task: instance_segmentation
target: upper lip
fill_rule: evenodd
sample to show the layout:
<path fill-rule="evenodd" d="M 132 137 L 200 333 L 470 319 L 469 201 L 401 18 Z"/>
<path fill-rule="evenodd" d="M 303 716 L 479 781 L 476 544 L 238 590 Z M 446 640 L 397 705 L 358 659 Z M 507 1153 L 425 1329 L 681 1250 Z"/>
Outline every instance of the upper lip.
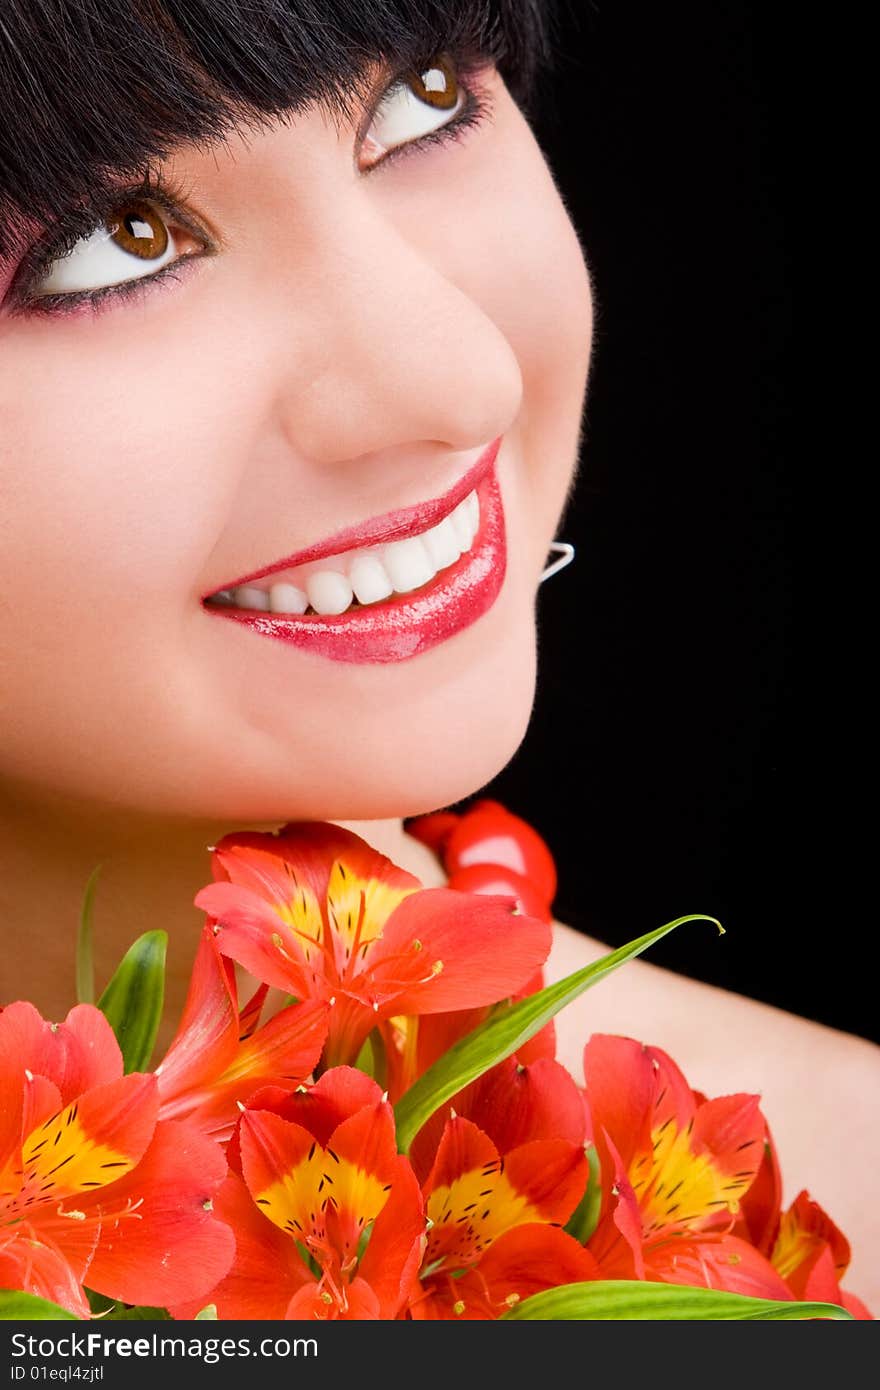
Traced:
<path fill-rule="evenodd" d="M 389 512 L 343 529 L 326 538 L 290 555 L 220 586 L 205 596 L 251 583 L 271 574 L 349 550 L 396 540 L 417 531 L 428 530 L 446 516 L 472 491 L 476 488 L 493 466 L 502 440 L 498 437 L 484 449 L 475 464 L 442 496 Z"/>

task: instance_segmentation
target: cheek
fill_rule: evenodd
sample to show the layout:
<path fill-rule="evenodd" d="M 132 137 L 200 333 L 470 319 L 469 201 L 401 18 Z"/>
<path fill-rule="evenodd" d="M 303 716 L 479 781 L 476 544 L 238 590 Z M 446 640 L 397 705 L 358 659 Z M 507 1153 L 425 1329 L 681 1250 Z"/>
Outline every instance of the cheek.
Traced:
<path fill-rule="evenodd" d="M 0 329 L 0 417 L 5 421 L 0 444 L 0 667 L 11 674 L 3 692 L 17 716 L 6 724 L 0 760 L 9 774 L 36 771 L 41 758 L 52 770 L 77 749 L 94 764 L 131 721 L 146 729 L 168 704 L 179 709 L 192 616 L 198 614 L 199 578 L 221 528 L 242 447 L 226 424 L 220 382 L 205 339 L 193 333 L 195 296 L 180 295 L 180 301 L 106 315 L 101 322 L 17 321 Z"/>
<path fill-rule="evenodd" d="M 216 532 L 206 480 L 223 462 L 211 458 L 208 430 L 212 403 L 193 364 L 192 338 L 174 320 L 163 319 L 162 341 L 175 346 L 158 348 L 147 314 L 139 325 L 149 363 L 139 361 L 138 334 L 122 313 L 119 324 L 90 343 L 88 334 L 50 325 L 30 328 L 15 347 L 18 391 L 0 404 L 7 426 L 0 456 L 0 477 L 14 479 L 12 546 L 3 553 L 4 578 L 12 567 L 46 600 L 67 606 L 138 595 L 153 599 L 191 585 L 205 549 Z"/>

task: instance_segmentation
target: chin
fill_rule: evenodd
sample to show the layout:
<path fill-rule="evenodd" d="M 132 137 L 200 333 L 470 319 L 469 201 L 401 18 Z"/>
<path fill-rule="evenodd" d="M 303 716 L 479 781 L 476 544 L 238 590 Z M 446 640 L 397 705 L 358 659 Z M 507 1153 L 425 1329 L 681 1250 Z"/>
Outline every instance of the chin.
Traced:
<path fill-rule="evenodd" d="M 459 706 L 447 700 L 432 721 L 399 731 L 395 746 L 382 761 L 379 778 L 360 780 L 361 786 L 348 788 L 350 809 L 342 813 L 329 807 L 321 819 L 378 819 L 414 816 L 455 804 L 479 791 L 504 768 L 520 747 L 529 725 L 534 696 L 534 662 L 522 662 L 511 680 L 505 684 L 503 701 L 493 698 Z"/>
<path fill-rule="evenodd" d="M 302 723 L 286 737 L 276 729 L 266 763 L 244 756 L 235 761 L 212 762 L 212 778 L 201 781 L 201 804 L 195 814 L 237 823 L 297 820 L 375 820 L 415 815 L 453 804 L 480 790 L 507 764 L 522 742 L 530 720 L 535 690 L 536 648 L 533 623 L 526 641 L 522 630 L 508 630 L 501 642 L 475 647 L 469 661 L 426 662 L 421 674 L 416 669 L 423 659 L 412 662 L 402 688 L 395 681 L 393 697 L 369 687 L 354 707 L 337 705 L 332 718 L 310 721 L 313 736 L 304 745 Z"/>

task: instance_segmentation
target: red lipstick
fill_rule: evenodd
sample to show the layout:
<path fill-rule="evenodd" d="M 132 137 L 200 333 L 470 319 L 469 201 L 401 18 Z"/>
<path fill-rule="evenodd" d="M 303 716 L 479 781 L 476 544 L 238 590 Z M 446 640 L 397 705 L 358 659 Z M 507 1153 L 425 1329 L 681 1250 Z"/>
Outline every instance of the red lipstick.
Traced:
<path fill-rule="evenodd" d="M 385 601 L 354 607 L 336 616 L 279 614 L 208 605 L 204 610 L 219 619 L 235 622 L 262 636 L 289 643 L 320 656 L 349 663 L 389 663 L 408 659 L 424 652 L 472 624 L 490 608 L 500 592 L 506 569 L 506 543 L 502 498 L 494 466 L 501 442 L 500 437 L 489 446 L 474 465 L 445 496 L 386 514 L 343 531 L 224 586 L 232 588 L 259 580 L 270 574 L 348 550 L 379 544 L 427 531 L 450 513 L 470 492 L 476 490 L 480 508 L 479 527 L 471 548 L 418 591 L 395 595 Z"/>

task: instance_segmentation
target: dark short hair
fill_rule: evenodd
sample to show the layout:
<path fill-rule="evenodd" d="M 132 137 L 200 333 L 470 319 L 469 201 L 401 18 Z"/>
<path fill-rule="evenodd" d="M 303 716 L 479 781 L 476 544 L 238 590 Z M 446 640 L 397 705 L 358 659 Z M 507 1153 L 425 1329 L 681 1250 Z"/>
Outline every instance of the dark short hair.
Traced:
<path fill-rule="evenodd" d="M 314 102 L 341 116 L 364 91 L 365 72 L 378 61 L 417 70 L 440 53 L 494 60 L 517 102 L 526 107 L 548 50 L 547 0 L 0 0 L 0 257 L 23 250 L 29 220 L 43 226 L 74 201 L 102 203 L 119 178 L 143 171 L 183 142 L 216 142 L 236 124 L 260 124 Z"/>

